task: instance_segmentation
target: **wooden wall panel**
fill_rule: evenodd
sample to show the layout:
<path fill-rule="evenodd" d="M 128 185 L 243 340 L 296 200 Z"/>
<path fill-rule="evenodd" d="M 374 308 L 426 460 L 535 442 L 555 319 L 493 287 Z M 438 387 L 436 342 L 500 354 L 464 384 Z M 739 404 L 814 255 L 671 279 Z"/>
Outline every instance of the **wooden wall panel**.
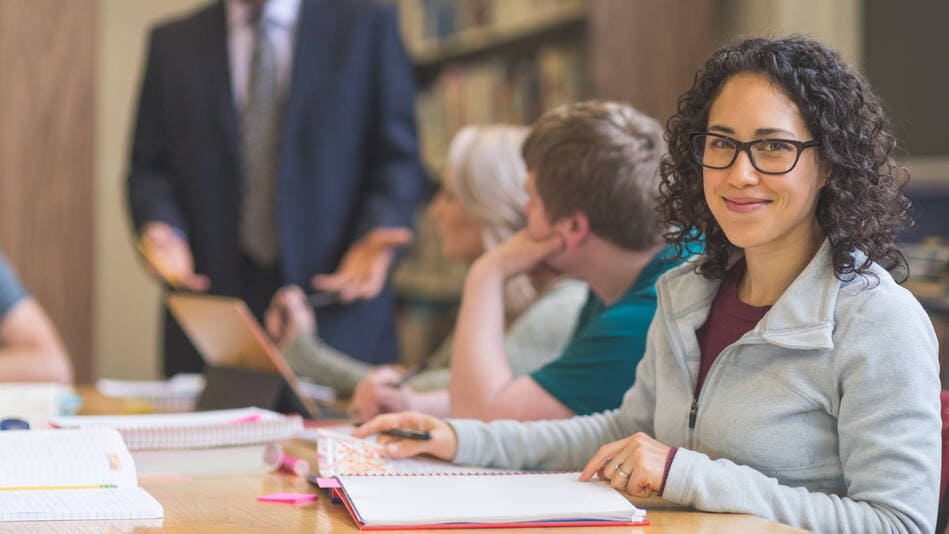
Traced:
<path fill-rule="evenodd" d="M 674 111 L 678 96 L 690 87 L 695 74 L 713 50 L 717 32 L 716 15 L 717 3 L 713 0 L 592 0 L 590 46 L 593 93 L 596 97 L 624 101 L 664 123 Z"/>
<path fill-rule="evenodd" d="M 0 0 L 0 246 L 36 299 L 42 304 L 59 330 L 72 357 L 78 381 L 90 381 L 93 373 L 91 355 L 93 323 L 92 268 L 94 60 L 96 0 Z"/>

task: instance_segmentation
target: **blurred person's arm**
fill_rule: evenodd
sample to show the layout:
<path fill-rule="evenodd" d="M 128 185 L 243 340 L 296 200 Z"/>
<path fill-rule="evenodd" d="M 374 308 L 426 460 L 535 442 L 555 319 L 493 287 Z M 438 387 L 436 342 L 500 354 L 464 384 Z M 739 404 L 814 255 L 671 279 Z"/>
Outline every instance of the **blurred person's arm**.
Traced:
<path fill-rule="evenodd" d="M 538 241 L 532 239 L 522 230 L 505 242 L 480 257 L 473 265 L 466 278 L 459 317 L 456 325 L 452 355 L 450 396 L 451 416 L 486 420 L 501 419 L 527 420 L 564 418 L 572 416 L 573 412 L 529 376 L 516 377 L 508 360 L 505 334 L 503 289 L 505 281 L 515 275 L 531 271 L 540 265 L 542 261 L 563 247 L 561 241 L 555 237 Z"/>
<path fill-rule="evenodd" d="M 316 383 L 331 387 L 339 394 L 343 396 L 351 395 L 355 386 L 372 371 L 372 366 L 356 359 L 328 345 L 319 338 L 311 334 L 301 334 L 286 344 L 281 346 L 281 351 L 287 362 L 297 375 L 307 377 Z"/>
<path fill-rule="evenodd" d="M 210 284 L 206 277 L 195 275 L 193 268 L 193 259 L 187 236 L 187 229 L 177 201 L 177 186 L 171 165 L 166 128 L 168 107 L 163 99 L 162 73 L 166 71 L 161 32 L 153 32 L 150 42 L 145 73 L 142 83 L 135 129 L 131 145 L 130 167 L 127 182 L 127 191 L 129 210 L 136 235 L 137 248 L 149 271 L 160 280 L 172 286 L 195 290 L 206 290 Z"/>
<path fill-rule="evenodd" d="M 72 368 L 67 354 L 50 320 L 37 302 L 28 296 L 21 299 L 8 310 L 0 319 L 0 381 L 44 382 L 48 381 L 66 383 L 72 382 Z"/>
<path fill-rule="evenodd" d="M 289 285 L 277 290 L 265 315 L 265 324 L 268 332 L 277 344 L 291 368 L 299 375 L 308 377 L 317 383 L 332 387 L 341 395 L 350 396 L 357 384 L 371 372 L 372 366 L 356 359 L 328 345 L 318 337 L 316 319 L 303 291 L 299 286 Z"/>

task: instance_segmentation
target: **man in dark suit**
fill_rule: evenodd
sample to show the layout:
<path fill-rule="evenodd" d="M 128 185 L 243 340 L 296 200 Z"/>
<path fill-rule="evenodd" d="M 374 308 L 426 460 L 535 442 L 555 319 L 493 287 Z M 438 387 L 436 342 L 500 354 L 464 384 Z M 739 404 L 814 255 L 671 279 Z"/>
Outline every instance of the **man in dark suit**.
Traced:
<path fill-rule="evenodd" d="M 399 36 L 393 7 L 369 0 L 220 0 L 186 17 L 157 26 L 152 33 L 132 149 L 128 188 L 131 216 L 147 267 L 172 287 L 244 298 L 260 318 L 275 290 L 285 283 L 337 292 L 345 303 L 317 309 L 320 336 L 329 344 L 374 364 L 392 361 L 397 356 L 392 295 L 384 280 L 397 247 L 410 241 L 413 215 L 425 184 L 419 161 L 414 118 L 414 75 Z M 165 314 L 165 374 L 199 371 L 204 366 L 173 320 Z"/>

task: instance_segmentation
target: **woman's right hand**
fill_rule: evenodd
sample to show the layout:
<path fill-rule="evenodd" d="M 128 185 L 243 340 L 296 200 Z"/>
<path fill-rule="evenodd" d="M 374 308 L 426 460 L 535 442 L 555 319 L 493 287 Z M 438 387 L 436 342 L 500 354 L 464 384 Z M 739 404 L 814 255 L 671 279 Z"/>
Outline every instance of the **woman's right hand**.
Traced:
<path fill-rule="evenodd" d="M 382 434 L 378 438 L 378 443 L 384 445 L 386 452 L 390 457 L 397 458 L 409 457 L 424 454 L 428 454 L 437 458 L 449 461 L 454 458 L 457 451 L 457 437 L 454 430 L 447 422 L 424 414 L 413 412 L 405 412 L 381 415 L 356 428 L 353 437 L 364 438 L 390 429 L 403 429 L 429 432 L 431 439 L 425 440 L 398 438 Z"/>

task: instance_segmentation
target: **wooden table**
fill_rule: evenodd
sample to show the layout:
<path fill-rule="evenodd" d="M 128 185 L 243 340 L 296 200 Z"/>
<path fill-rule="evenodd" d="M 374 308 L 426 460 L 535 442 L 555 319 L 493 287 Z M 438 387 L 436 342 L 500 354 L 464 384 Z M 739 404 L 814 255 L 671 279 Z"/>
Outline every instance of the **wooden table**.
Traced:
<path fill-rule="evenodd" d="M 271 473 L 262 475 L 246 475 L 180 478 L 142 478 L 139 483 L 164 506 L 164 518 L 159 529 L 147 522 L 109 521 L 38 522 L 28 523 L 0 523 L 0 532 L 74 533 L 95 532 L 150 532 L 224 533 L 257 532 L 355 533 L 359 532 L 342 505 L 331 504 L 325 492 L 313 487 L 302 478 L 280 473 Z M 702 513 L 676 506 L 657 498 L 632 500 L 646 511 L 651 527 L 620 527 L 545 529 L 545 533 L 596 532 L 600 534 L 733 533 L 801 533 L 801 530 L 747 515 Z M 258 496 L 277 492 L 318 493 L 318 501 L 302 505 L 292 505 L 256 502 Z M 289 453 L 317 464 L 314 444 L 298 440 L 293 440 L 285 445 Z M 535 534 L 542 529 L 519 528 L 491 530 L 436 530 L 422 531 L 429 533 L 448 533 L 477 532 L 483 534 L 506 532 L 517 534 Z M 85 412 L 104 413 L 104 409 L 121 405 L 94 395 L 87 395 L 88 400 Z"/>

